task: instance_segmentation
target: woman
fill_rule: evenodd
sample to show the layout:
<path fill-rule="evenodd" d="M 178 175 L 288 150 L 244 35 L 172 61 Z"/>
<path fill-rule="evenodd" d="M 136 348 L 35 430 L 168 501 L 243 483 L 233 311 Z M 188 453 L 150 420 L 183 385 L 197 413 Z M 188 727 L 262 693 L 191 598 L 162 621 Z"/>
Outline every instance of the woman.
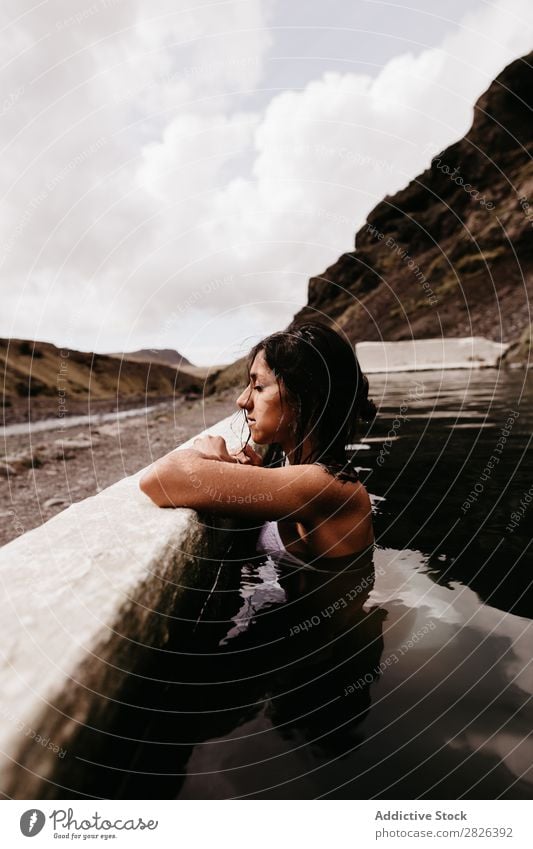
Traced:
<path fill-rule="evenodd" d="M 189 507 L 198 510 L 245 518 L 262 527 L 259 543 L 265 551 L 277 549 L 302 561 L 335 568 L 374 544 L 370 499 L 356 472 L 347 462 L 345 445 L 352 440 L 359 419 L 370 420 L 376 413 L 374 405 L 368 398 L 368 381 L 362 373 L 352 346 L 328 325 L 313 321 L 272 334 L 254 346 L 247 362 L 249 383 L 236 402 L 244 413 L 250 432 L 246 444 L 238 452 L 230 453 L 223 438 L 216 436 L 199 437 L 193 442 L 194 448 L 174 450 L 154 463 L 140 479 L 140 488 L 159 506 Z M 251 437 L 256 444 L 269 446 L 264 459 L 247 443 Z"/>
<path fill-rule="evenodd" d="M 172 681 L 175 674 L 188 685 L 167 685 L 163 695 L 164 712 L 156 714 L 145 736 L 156 740 L 135 767 L 163 784 L 158 793 L 174 798 L 223 798 L 265 794 L 282 798 L 313 798 L 330 788 L 318 769 L 309 769 L 308 743 L 319 760 L 339 758 L 362 742 L 361 724 L 370 707 L 370 682 L 375 679 L 383 646 L 381 610 L 367 604 L 374 582 L 371 506 L 367 492 L 346 457 L 345 445 L 352 441 L 359 419 L 370 419 L 376 413 L 352 346 L 327 325 L 311 322 L 268 336 L 251 350 L 247 364 L 249 383 L 236 401 L 250 429 L 245 446 L 230 454 L 223 437 L 199 437 L 192 448 L 175 450 L 155 463 L 141 478 L 140 488 L 161 506 L 180 506 L 240 517 L 239 526 L 192 631 L 188 621 L 178 622 L 164 654 L 175 667 L 174 646 L 179 660 L 178 669 L 157 671 L 155 678 Z M 176 710 L 179 714 L 179 747 L 162 742 L 176 737 Z M 264 459 L 247 443 L 267 447 Z M 217 591 L 219 574 L 224 575 L 224 587 Z M 228 580 L 237 582 L 235 588 L 228 591 Z"/>

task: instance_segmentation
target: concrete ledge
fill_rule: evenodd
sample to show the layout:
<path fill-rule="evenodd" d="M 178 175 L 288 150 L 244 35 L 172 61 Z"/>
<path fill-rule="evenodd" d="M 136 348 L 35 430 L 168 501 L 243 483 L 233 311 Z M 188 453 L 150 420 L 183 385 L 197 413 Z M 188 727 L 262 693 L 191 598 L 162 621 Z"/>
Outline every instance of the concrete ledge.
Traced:
<path fill-rule="evenodd" d="M 464 338 L 442 338 L 400 341 L 394 342 L 361 342 L 356 345 L 356 353 L 363 371 L 368 374 L 376 373 L 403 372 L 424 370 L 467 369 L 497 366 L 510 345 L 496 343 L 482 337 L 466 337 Z"/>
<path fill-rule="evenodd" d="M 1 608 L 0 631 L 0 790 L 6 797 L 26 799 L 68 798 L 70 770 L 81 766 L 69 762 L 69 750 L 88 726 L 102 730 L 116 709 L 127 680 L 141 670 L 146 650 L 166 645 L 170 618 L 177 613 L 185 588 L 210 589 L 231 521 L 218 518 L 215 528 L 206 529 L 195 511 L 184 509 L 159 509 L 137 488 L 141 471 L 78 503 L 0 549 Z M 231 416 L 203 432 L 224 435 L 230 449 L 238 447 L 236 436 L 230 431 Z M 200 607 L 206 593 L 198 592 Z"/>

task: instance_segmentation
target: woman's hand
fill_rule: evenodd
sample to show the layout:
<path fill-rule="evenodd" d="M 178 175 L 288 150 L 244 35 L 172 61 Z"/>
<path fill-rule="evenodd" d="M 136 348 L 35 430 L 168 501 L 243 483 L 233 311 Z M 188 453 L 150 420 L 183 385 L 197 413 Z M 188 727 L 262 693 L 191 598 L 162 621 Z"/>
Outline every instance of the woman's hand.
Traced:
<path fill-rule="evenodd" d="M 230 462 L 234 463 L 239 461 L 236 457 L 230 454 L 227 448 L 226 442 L 224 438 L 220 436 L 215 436 L 205 435 L 207 436 L 197 437 L 193 442 L 193 449 L 199 452 L 206 459 L 211 459 L 226 462 Z"/>
<path fill-rule="evenodd" d="M 237 458 L 238 462 L 247 465 L 262 466 L 263 462 L 262 458 L 251 446 L 247 445 L 244 448 L 232 453 L 232 456 Z"/>
<path fill-rule="evenodd" d="M 262 457 L 249 445 L 230 453 L 228 449 L 224 438 L 219 436 L 205 436 L 197 437 L 193 442 L 193 449 L 197 451 L 206 459 L 212 459 L 224 462 L 238 463 L 246 465 L 262 466 Z"/>

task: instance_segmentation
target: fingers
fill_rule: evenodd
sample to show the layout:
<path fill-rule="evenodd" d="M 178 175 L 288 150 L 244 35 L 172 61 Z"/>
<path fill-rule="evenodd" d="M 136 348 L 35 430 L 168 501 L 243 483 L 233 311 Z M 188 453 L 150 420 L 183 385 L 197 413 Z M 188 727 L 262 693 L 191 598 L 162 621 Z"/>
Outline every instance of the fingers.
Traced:
<path fill-rule="evenodd" d="M 260 460 L 262 459 L 260 455 L 249 445 L 247 445 L 243 450 L 249 457 Z"/>
<path fill-rule="evenodd" d="M 193 441 L 193 447 L 203 453 L 206 458 L 222 460 L 249 465 L 262 465 L 262 457 L 251 446 L 247 445 L 241 448 L 229 452 L 224 438 L 220 436 L 209 436 L 196 437 Z"/>
<path fill-rule="evenodd" d="M 247 459 L 245 453 L 240 449 L 231 453 L 231 456 L 235 458 L 240 462 L 244 463 Z"/>
<path fill-rule="evenodd" d="M 225 439 L 220 436 L 207 435 L 196 437 L 193 441 L 193 448 L 201 453 L 207 459 L 213 459 L 223 461 L 227 461 L 230 457 L 227 448 Z"/>
<path fill-rule="evenodd" d="M 247 445 L 237 453 L 244 458 L 242 461 L 243 463 L 255 465 L 262 465 L 262 458 L 251 446 Z"/>

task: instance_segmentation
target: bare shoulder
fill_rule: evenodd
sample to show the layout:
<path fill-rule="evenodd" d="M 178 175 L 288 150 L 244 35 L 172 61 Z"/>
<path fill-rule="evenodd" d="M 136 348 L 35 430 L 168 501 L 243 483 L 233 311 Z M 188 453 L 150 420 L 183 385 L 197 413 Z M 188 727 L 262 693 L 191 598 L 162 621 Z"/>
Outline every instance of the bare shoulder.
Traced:
<path fill-rule="evenodd" d="M 306 542 L 313 554 L 319 556 L 333 557 L 349 555 L 374 541 L 374 535 L 372 521 L 372 505 L 366 488 L 361 481 L 337 479 L 324 468 L 318 467 L 323 487 L 323 497 L 320 501 L 321 507 L 321 515 L 318 522 L 312 523 L 306 527 Z"/>
<path fill-rule="evenodd" d="M 366 489 L 360 480 L 355 480 L 339 479 L 329 472 L 323 466 L 316 464 L 308 466 L 316 471 L 317 481 L 320 481 L 322 486 L 327 490 L 328 498 L 336 498 L 341 502 L 355 499 L 368 497 Z"/>

